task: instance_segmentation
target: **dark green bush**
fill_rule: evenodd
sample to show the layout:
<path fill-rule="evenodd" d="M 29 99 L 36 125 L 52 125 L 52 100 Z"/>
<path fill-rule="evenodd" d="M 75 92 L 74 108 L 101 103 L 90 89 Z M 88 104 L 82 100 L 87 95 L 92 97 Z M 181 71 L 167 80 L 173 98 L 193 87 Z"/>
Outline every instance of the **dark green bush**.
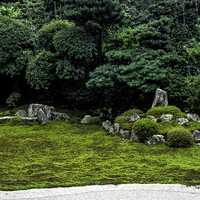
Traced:
<path fill-rule="evenodd" d="M 140 142 L 144 142 L 154 135 L 158 135 L 159 133 L 159 129 L 158 124 L 154 121 L 153 120 L 144 118 L 145 119 L 141 119 L 135 122 L 133 126 L 133 130 L 138 137 L 138 138 Z"/>
<path fill-rule="evenodd" d="M 173 147 L 179 148 L 180 147 L 189 147 L 193 145 L 193 138 L 191 132 L 184 128 L 174 128 L 170 130 L 167 135 L 167 142 L 168 146 Z"/>
<path fill-rule="evenodd" d="M 48 89 L 49 86 L 54 79 L 55 81 L 55 56 L 51 52 L 43 50 L 43 51 L 40 52 L 30 60 L 26 73 L 26 77 L 28 82 L 33 88 L 40 89 Z"/>
<path fill-rule="evenodd" d="M 119 124 L 120 124 L 120 126 L 124 129 L 130 130 L 131 131 L 132 129 L 132 125 L 133 127 L 134 122 L 129 122 L 127 119 L 127 118 L 135 113 L 139 114 L 137 115 L 142 115 L 143 113 L 141 110 L 137 109 L 131 109 L 121 114 L 120 116 L 116 117 L 115 122 Z"/>
<path fill-rule="evenodd" d="M 30 28 L 26 23 L 23 23 L 19 20 L 3 16 L 0 16 L 0 69 L 0 73 L 2 74 L 11 76 L 11 77 L 20 75 L 23 70 L 26 66 L 27 62 L 27 51 L 31 49 L 32 47 L 31 35 Z"/>
<path fill-rule="evenodd" d="M 159 107 L 154 107 L 150 109 L 147 111 L 147 115 L 152 115 L 156 117 L 160 117 L 163 114 L 171 114 L 175 116 L 176 117 L 184 117 L 185 115 L 178 107 L 174 106 L 157 106 Z"/>
<path fill-rule="evenodd" d="M 38 47 L 40 48 L 44 48 L 48 50 L 54 50 L 53 39 L 54 36 L 57 32 L 73 26 L 74 26 L 73 23 L 71 23 L 66 20 L 52 20 L 52 21 L 48 23 L 43 25 L 41 29 L 38 31 L 37 35 Z"/>

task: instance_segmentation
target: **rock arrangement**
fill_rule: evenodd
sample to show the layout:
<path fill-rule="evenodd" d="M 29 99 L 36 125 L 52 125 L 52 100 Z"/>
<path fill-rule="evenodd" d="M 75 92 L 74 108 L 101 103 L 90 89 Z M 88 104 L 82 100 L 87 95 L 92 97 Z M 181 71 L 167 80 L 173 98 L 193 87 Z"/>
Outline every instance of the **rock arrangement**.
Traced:
<path fill-rule="evenodd" d="M 125 139 L 128 139 L 132 141 L 138 141 L 138 139 L 135 133 L 132 130 L 131 132 L 127 130 L 122 129 L 118 123 L 116 123 L 112 124 L 112 122 L 108 120 L 104 122 L 103 121 L 102 125 L 105 130 L 110 134 L 114 135 L 118 135 Z"/>
<path fill-rule="evenodd" d="M 27 111 L 25 110 L 19 110 L 17 111 L 15 116 L 10 116 L 0 117 L 0 122 L 8 121 L 10 120 L 19 119 L 26 122 L 33 122 L 37 121 L 41 123 L 41 124 L 45 124 L 49 122 L 50 121 L 59 120 L 63 120 L 67 121 L 71 118 L 65 113 L 56 112 L 54 107 L 52 106 L 45 105 L 41 104 L 30 104 Z"/>
<path fill-rule="evenodd" d="M 148 118 L 154 121 L 165 122 L 170 122 L 174 121 L 178 124 L 182 126 L 183 126 L 190 122 L 190 121 L 199 122 L 200 124 L 200 116 L 196 114 L 191 113 L 187 113 L 186 117 L 182 117 L 176 118 L 174 115 L 170 114 L 163 114 L 158 118 L 154 117 L 156 116 L 151 115 L 145 116 Z M 105 130 L 110 134 L 114 135 L 118 135 L 125 139 L 138 142 L 138 138 L 136 134 L 135 134 L 133 130 L 131 131 L 124 129 L 117 123 L 112 123 L 112 122 L 108 120 L 104 122 L 103 121 L 102 125 Z M 156 92 L 154 100 L 152 107 L 158 106 L 163 105 L 161 106 L 166 106 L 168 105 L 168 101 L 167 92 L 163 90 L 159 89 Z M 151 145 L 166 143 L 165 139 L 163 135 L 153 135 L 147 142 L 146 140 L 146 144 Z M 195 130 L 193 133 L 193 137 L 195 142 L 199 147 L 200 145 L 200 130 Z M 134 112 L 133 114 L 127 117 L 127 122 L 134 122 L 140 119 L 140 116 L 136 113 Z"/>

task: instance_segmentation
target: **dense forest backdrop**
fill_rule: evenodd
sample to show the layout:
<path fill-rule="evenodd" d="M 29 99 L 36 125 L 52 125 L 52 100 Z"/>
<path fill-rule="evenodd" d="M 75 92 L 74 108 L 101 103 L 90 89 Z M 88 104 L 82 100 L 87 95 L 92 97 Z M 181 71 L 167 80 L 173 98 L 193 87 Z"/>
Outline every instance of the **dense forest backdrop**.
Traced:
<path fill-rule="evenodd" d="M 150 105 L 156 88 L 162 88 L 168 92 L 171 103 L 196 112 L 200 111 L 200 4 L 200 0 L 9 0 L 1 0 L 0 7 L 0 81 L 1 103 L 4 104 L 9 96 L 13 92 L 21 94 L 23 103 L 38 101 L 58 105 L 65 105 L 70 108 L 114 108 L 120 110 L 125 109 L 132 105 L 144 108 Z"/>

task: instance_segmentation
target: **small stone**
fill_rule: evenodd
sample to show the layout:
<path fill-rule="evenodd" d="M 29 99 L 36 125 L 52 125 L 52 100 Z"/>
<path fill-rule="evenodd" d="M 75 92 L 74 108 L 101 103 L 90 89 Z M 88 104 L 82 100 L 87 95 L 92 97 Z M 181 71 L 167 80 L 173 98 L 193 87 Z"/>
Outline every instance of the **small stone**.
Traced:
<path fill-rule="evenodd" d="M 115 123 L 114 126 L 114 131 L 117 135 L 120 131 L 120 125 L 117 123 Z"/>
<path fill-rule="evenodd" d="M 21 117 L 27 117 L 27 112 L 24 110 L 19 110 L 16 112 L 16 116 Z"/>
<path fill-rule="evenodd" d="M 168 104 L 168 97 L 167 92 L 161 89 L 157 89 L 156 92 L 155 97 L 153 102 L 152 107 L 159 106 L 167 106 Z"/>
<path fill-rule="evenodd" d="M 138 136 L 134 133 L 136 132 L 132 131 L 131 134 L 130 140 L 133 141 L 138 142 L 139 141 Z"/>
<path fill-rule="evenodd" d="M 81 121 L 81 124 L 97 124 L 101 122 L 100 118 L 98 117 L 94 117 L 90 115 L 85 115 Z"/>
<path fill-rule="evenodd" d="M 112 127 L 110 127 L 108 131 L 110 135 L 111 134 L 114 134 L 115 132 L 114 128 Z"/>
<path fill-rule="evenodd" d="M 165 139 L 163 135 L 154 135 L 146 142 L 148 145 L 152 145 L 161 144 L 165 143 Z"/>
<path fill-rule="evenodd" d="M 102 123 L 103 128 L 107 131 L 110 131 L 108 130 L 112 127 L 112 123 L 108 120 Z"/>
<path fill-rule="evenodd" d="M 192 113 L 188 113 L 187 115 L 187 119 L 193 121 L 197 122 L 200 121 L 200 118 L 198 114 Z"/>
<path fill-rule="evenodd" d="M 168 122 L 172 121 L 173 117 L 173 115 L 171 114 L 163 114 L 160 118 L 162 122 Z"/>
<path fill-rule="evenodd" d="M 183 125 L 189 122 L 189 120 L 185 118 L 177 118 L 176 120 L 179 125 Z"/>
<path fill-rule="evenodd" d="M 193 132 L 193 136 L 196 141 L 200 141 L 200 130 L 196 130 Z"/>
<path fill-rule="evenodd" d="M 134 122 L 140 119 L 140 117 L 137 113 L 134 113 L 126 119 L 128 120 L 126 121 L 130 122 Z"/>
<path fill-rule="evenodd" d="M 131 133 L 127 130 L 120 129 L 122 130 L 120 130 L 120 134 L 123 138 L 128 139 L 130 139 L 131 135 Z"/>

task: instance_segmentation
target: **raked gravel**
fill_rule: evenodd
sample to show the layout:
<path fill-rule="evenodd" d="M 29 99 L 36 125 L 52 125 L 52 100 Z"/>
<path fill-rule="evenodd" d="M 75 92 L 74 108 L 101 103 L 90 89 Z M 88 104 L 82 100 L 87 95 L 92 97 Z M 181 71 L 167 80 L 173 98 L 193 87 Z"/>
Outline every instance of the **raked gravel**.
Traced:
<path fill-rule="evenodd" d="M 200 188 L 196 187 L 188 187 L 181 185 L 175 185 L 153 184 L 131 184 L 127 185 L 117 185 L 91 186 L 79 187 L 63 188 L 41 189 L 34 189 L 22 191 L 14 191 L 8 192 L 4 191 L 0 191 L 0 200 L 200 200 Z"/>

